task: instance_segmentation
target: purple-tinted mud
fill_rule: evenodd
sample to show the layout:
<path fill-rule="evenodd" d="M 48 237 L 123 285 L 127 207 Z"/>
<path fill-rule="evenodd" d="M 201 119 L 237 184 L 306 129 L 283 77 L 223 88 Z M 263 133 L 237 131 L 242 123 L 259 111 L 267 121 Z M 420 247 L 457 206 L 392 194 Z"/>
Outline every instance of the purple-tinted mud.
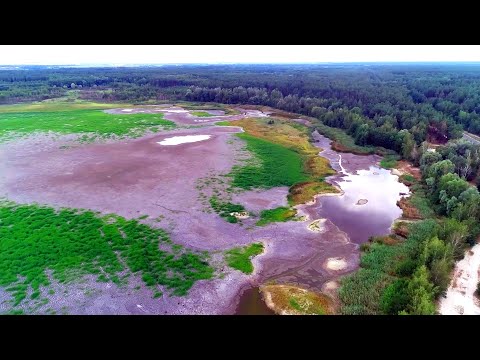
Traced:
<path fill-rule="evenodd" d="M 93 277 L 84 277 L 77 282 L 66 285 L 53 282 L 55 293 L 64 295 L 47 295 L 48 289 L 42 289 L 42 295 L 50 300 L 50 304 L 37 308 L 36 313 L 44 313 L 48 307 L 59 313 L 84 314 L 235 314 L 242 291 L 269 280 L 292 283 L 320 292 L 326 284 L 356 269 L 359 262 L 358 245 L 350 241 L 349 236 L 318 209 L 325 197 L 319 197 L 311 204 L 298 206 L 299 212 L 308 215 L 308 220 L 272 224 L 262 227 L 253 226 L 254 219 L 247 219 L 244 226 L 228 223 L 206 207 L 198 187 L 199 181 L 215 174 L 229 173 L 243 147 L 242 141 L 233 135 L 242 129 L 234 127 L 214 127 L 209 122 L 264 116 L 260 111 L 240 109 L 241 114 L 226 116 L 216 115 L 211 118 L 197 118 L 179 108 L 144 107 L 121 113 L 132 113 L 142 111 L 165 111 L 165 117 L 180 124 L 197 125 L 202 127 L 164 132 L 139 138 L 103 144 L 84 144 L 69 148 L 61 147 L 63 141 L 68 142 L 68 136 L 53 141 L 44 135 L 2 144 L 0 148 L 1 170 L 0 195 L 19 203 L 36 203 L 59 207 L 85 208 L 107 213 L 116 213 L 127 218 L 136 218 L 146 214 L 150 217 L 143 222 L 166 229 L 174 242 L 196 249 L 212 251 L 212 265 L 218 269 L 214 280 L 198 281 L 185 297 L 165 296 L 154 299 L 151 290 L 143 285 L 140 279 L 132 275 L 127 286 L 119 287 L 113 284 L 97 283 Z M 245 245 L 254 242 L 264 242 L 265 252 L 252 260 L 256 271 L 248 276 L 224 265 L 222 252 L 235 246 Z M 233 194 L 234 202 L 243 204 L 249 211 L 257 212 L 263 209 L 286 205 L 287 188 L 266 189 Z M 350 174 L 378 163 L 379 157 L 342 154 L 342 166 Z M 176 135 L 210 135 L 209 140 L 172 146 L 162 146 L 157 142 Z M 331 150 L 328 139 L 317 134 L 317 145 L 324 149 L 321 155 L 331 160 L 333 169 L 341 170 L 337 153 Z M 326 265 L 328 258 L 344 258 L 348 266 L 340 270 L 331 270 Z M 312 221 L 322 217 L 327 218 L 316 232 L 307 227 Z M 330 178 L 331 182 L 341 187 L 342 173 Z M 0 304 L 9 298 L 9 294 L 0 289 Z M 209 120 L 207 124 L 195 122 L 196 119 Z M 8 310 L 0 305 L 0 313 Z"/>

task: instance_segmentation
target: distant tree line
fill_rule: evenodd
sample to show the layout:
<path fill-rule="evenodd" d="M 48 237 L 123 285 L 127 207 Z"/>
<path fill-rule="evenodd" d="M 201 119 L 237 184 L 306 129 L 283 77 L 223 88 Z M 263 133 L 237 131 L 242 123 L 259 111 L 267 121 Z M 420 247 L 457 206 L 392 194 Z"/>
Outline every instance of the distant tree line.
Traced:
<path fill-rule="evenodd" d="M 480 135 L 480 65 L 424 65 L 420 64 L 400 65 L 354 65 L 194 65 L 127 68 L 58 68 L 34 67 L 0 71 L 0 103 L 28 100 L 38 100 L 61 96 L 69 89 L 82 89 L 84 97 L 104 101 L 122 101 L 141 102 L 149 100 L 187 100 L 191 101 L 266 105 L 288 111 L 316 117 L 328 125 L 344 129 L 353 136 L 357 144 L 370 144 L 392 149 L 412 159 L 417 155 L 420 144 L 426 140 L 443 143 L 448 140 L 460 137 L 462 129 Z"/>

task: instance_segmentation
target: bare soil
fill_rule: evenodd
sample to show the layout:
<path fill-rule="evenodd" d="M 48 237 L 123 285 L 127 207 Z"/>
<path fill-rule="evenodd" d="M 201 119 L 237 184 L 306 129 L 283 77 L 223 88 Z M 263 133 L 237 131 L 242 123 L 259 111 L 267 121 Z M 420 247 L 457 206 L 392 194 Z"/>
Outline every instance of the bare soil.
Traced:
<path fill-rule="evenodd" d="M 312 232 L 305 221 L 275 223 L 260 227 L 230 224 L 216 214 L 207 212 L 200 199 L 197 180 L 216 174 L 227 173 L 236 162 L 236 155 L 243 146 L 241 140 L 233 136 L 241 128 L 210 126 L 215 121 L 267 116 L 258 110 L 238 108 L 240 115 L 197 118 L 177 107 L 145 106 L 125 112 L 121 109 L 109 110 L 115 113 L 164 112 L 166 118 L 183 125 L 202 125 L 199 127 L 162 132 L 136 139 L 89 144 L 73 144 L 73 138 L 65 137 L 56 140 L 40 135 L 0 145 L 0 194 L 19 203 L 37 203 L 57 207 L 85 208 L 107 213 L 116 213 L 127 218 L 137 218 L 143 215 L 150 216 L 143 222 L 166 229 L 174 242 L 192 248 L 211 251 L 213 262 L 222 276 L 213 280 L 196 282 L 186 297 L 164 296 L 154 299 L 151 292 L 137 277 L 132 276 L 127 286 L 119 287 L 113 284 L 96 283 L 93 278 L 85 277 L 76 283 L 55 285 L 56 293 L 66 296 L 51 295 L 49 304 L 35 311 L 44 314 L 48 306 L 58 313 L 85 314 L 231 314 L 235 312 L 241 291 L 268 281 L 295 284 L 320 293 L 323 286 L 358 268 L 359 260 L 358 245 L 351 243 L 347 235 L 328 219 L 323 223 L 321 232 Z M 254 242 L 263 242 L 266 251 L 253 259 L 255 270 L 253 274 L 247 275 L 223 266 L 221 259 L 223 250 Z M 234 195 L 233 201 L 244 204 L 247 210 L 255 212 L 268 208 L 286 205 L 287 187 L 251 191 Z M 331 160 L 334 170 L 353 172 L 378 162 L 381 157 L 342 154 L 342 164 L 338 163 L 339 156 L 331 149 L 328 139 L 320 137 L 316 145 L 325 149 L 321 155 Z M 199 134 L 211 136 L 208 140 L 171 146 L 162 146 L 157 143 L 168 137 Z M 334 272 L 323 267 L 328 258 L 343 258 L 346 265 Z M 314 221 L 316 219 L 313 204 L 297 206 Z M 0 303 L 11 295 L 0 289 Z M 339 174 L 329 178 L 334 185 L 344 174 Z M 197 119 L 209 120 L 200 124 Z"/>

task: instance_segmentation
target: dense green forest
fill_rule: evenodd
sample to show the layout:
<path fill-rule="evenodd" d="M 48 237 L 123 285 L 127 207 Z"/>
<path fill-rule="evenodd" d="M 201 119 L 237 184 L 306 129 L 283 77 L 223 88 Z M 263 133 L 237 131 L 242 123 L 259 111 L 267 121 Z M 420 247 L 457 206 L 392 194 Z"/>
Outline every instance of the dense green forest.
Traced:
<path fill-rule="evenodd" d="M 416 156 L 418 146 L 425 140 L 443 143 L 450 139 L 461 137 L 461 129 L 480 135 L 480 64 L 358 64 L 338 65 L 196 65 L 131 68 L 63 68 L 29 67 L 0 71 L 0 103 L 37 100 L 61 96 L 69 89 L 81 89 L 83 97 L 95 100 L 109 101 L 188 100 L 193 101 L 266 105 L 319 118 L 327 125 L 345 129 L 359 145 L 369 144 L 392 149 L 411 158 Z"/>

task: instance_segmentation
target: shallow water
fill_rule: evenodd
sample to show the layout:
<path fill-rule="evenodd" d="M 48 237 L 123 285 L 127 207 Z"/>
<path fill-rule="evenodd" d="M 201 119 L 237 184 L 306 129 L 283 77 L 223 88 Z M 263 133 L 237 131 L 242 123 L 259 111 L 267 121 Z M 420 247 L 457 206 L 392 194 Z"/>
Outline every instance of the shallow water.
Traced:
<path fill-rule="evenodd" d="M 337 183 L 345 194 L 338 196 L 321 197 L 317 203 L 314 209 L 320 218 L 328 218 L 343 231 L 346 232 L 352 242 L 359 243 L 366 242 L 370 236 L 389 234 L 393 221 L 402 215 L 402 211 L 395 203 L 401 198 L 400 193 L 409 193 L 408 187 L 398 181 L 398 176 L 392 175 L 390 171 L 373 166 L 366 170 L 360 170 L 355 174 L 348 174 Z M 363 205 L 356 205 L 361 198 L 369 201 Z"/>
<path fill-rule="evenodd" d="M 260 292 L 258 287 L 250 288 L 244 291 L 240 298 L 240 302 L 236 310 L 235 315 L 274 315 L 275 313 L 269 308 L 267 306 L 263 300 Z"/>

